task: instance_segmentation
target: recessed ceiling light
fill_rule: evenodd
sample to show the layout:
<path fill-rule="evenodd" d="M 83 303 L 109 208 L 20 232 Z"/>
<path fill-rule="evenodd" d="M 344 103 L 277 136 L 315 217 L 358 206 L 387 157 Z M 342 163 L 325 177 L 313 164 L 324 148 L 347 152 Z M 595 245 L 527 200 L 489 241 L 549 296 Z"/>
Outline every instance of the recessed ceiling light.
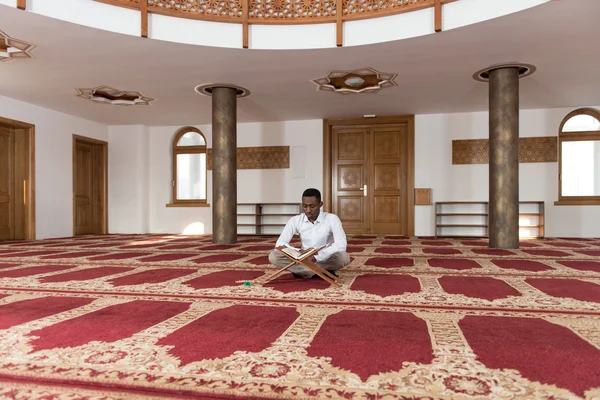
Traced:
<path fill-rule="evenodd" d="M 111 96 L 114 97 L 120 97 L 125 96 L 125 93 L 123 91 L 117 90 L 107 90 L 106 93 Z M 96 91 L 98 91 L 97 89 Z"/>
<path fill-rule="evenodd" d="M 365 83 L 365 80 L 359 77 L 350 77 L 345 80 L 345 84 L 351 87 L 358 87 Z"/>

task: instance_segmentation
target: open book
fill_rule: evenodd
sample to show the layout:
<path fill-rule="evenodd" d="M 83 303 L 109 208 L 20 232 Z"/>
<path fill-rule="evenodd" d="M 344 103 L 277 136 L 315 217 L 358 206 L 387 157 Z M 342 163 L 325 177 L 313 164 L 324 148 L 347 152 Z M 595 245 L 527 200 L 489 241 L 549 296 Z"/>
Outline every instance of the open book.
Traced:
<path fill-rule="evenodd" d="M 299 249 L 292 247 L 283 247 L 282 246 L 281 251 L 287 254 L 297 260 L 301 260 L 313 254 L 313 251 L 316 250 L 315 248 Z"/>

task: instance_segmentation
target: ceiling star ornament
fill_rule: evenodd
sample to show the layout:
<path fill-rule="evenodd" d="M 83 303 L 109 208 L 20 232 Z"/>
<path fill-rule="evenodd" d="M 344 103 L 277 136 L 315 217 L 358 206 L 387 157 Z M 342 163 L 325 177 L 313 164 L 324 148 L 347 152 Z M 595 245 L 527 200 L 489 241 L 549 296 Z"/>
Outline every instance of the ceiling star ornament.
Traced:
<path fill-rule="evenodd" d="M 317 87 L 317 91 L 330 91 L 345 95 L 345 94 L 362 93 L 376 93 L 385 88 L 389 87 L 398 86 L 394 80 L 398 74 L 380 72 L 372 68 L 368 67 L 360 69 L 348 71 L 343 71 L 339 70 L 331 71 L 324 77 L 311 80 Z"/>
<path fill-rule="evenodd" d="M 0 31 L 0 62 L 8 61 L 12 59 L 21 58 L 34 58 L 30 53 L 36 46 L 30 43 L 17 39 L 11 37 L 2 31 Z"/>
<path fill-rule="evenodd" d="M 124 106 L 141 105 L 150 105 L 150 102 L 154 101 L 155 99 L 147 97 L 136 91 L 121 91 L 121 90 L 106 86 L 99 86 L 94 88 L 76 88 L 77 96 L 99 103 Z"/>

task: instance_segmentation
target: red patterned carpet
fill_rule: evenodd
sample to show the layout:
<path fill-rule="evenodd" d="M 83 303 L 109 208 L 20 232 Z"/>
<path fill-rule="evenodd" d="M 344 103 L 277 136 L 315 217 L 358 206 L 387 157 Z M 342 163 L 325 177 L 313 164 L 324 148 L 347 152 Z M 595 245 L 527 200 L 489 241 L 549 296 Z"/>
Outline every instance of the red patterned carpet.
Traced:
<path fill-rule="evenodd" d="M 286 274 L 269 284 L 245 286 L 239 282 L 256 279 L 273 271 L 266 257 L 274 245 L 275 237 L 240 237 L 237 245 L 213 245 L 209 236 L 112 235 L 0 244 L 0 398 L 15 399 L 289 398 L 316 399 L 600 399 L 600 239 L 548 239 L 523 242 L 519 250 L 488 249 L 486 240 L 437 240 L 426 238 L 355 236 L 348 238 L 352 263 L 341 272 L 342 289 L 336 289 L 320 279 L 300 280 Z"/>

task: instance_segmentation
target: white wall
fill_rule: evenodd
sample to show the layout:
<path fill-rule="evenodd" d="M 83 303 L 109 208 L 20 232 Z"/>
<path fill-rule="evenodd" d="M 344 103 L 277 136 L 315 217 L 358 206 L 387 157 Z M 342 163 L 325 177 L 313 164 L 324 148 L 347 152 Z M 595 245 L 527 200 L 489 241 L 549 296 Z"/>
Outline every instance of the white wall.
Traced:
<path fill-rule="evenodd" d="M 149 233 L 182 233 L 191 226 L 200 227 L 202 233 L 212 233 L 212 207 L 165 207 L 171 200 L 172 162 L 170 152 L 173 136 L 181 126 L 159 127 L 122 126 L 110 128 L 110 196 L 109 211 L 111 232 L 143 232 L 146 226 Z M 308 187 L 322 188 L 322 120 L 261 123 L 246 123 L 237 125 L 237 146 L 244 147 L 289 145 L 291 149 L 291 165 L 295 168 L 266 170 L 238 170 L 237 202 L 299 202 L 303 190 Z M 208 148 L 212 147 L 212 133 L 210 125 L 195 126 L 206 136 Z M 212 173 L 208 172 L 208 203 L 212 201 Z M 142 150 L 144 140 L 148 148 Z M 147 208 L 147 219 L 142 215 Z M 147 170 L 147 175 L 143 174 L 142 169 Z"/>
<path fill-rule="evenodd" d="M 488 20 L 524 10 L 547 2 L 550 0 L 460 0 L 444 5 L 442 15 L 444 30 L 454 29 Z"/>
<path fill-rule="evenodd" d="M 26 4 L 27 11 L 57 19 L 69 22 L 123 34 L 135 36 L 140 36 L 141 28 L 141 20 L 139 11 L 121 7 L 117 7 L 92 0 L 28 0 Z"/>
<path fill-rule="evenodd" d="M 0 96 L 0 116 L 33 124 L 36 128 L 36 235 L 37 239 L 72 236 L 72 134 L 109 141 L 109 232 L 114 233 L 180 233 L 196 222 L 206 234 L 212 231 L 212 208 L 166 208 L 171 199 L 171 140 L 179 127 L 114 126 L 110 127 Z M 238 175 L 238 202 L 297 202 L 306 187 L 322 188 L 322 120 L 238 124 L 238 147 L 278 145 L 290 145 L 292 168 L 272 170 L 239 170 Z M 488 114 L 482 113 L 417 115 L 415 123 L 415 186 L 433 188 L 433 201 L 469 200 L 484 201 L 488 199 L 488 165 L 452 165 L 451 154 L 452 139 L 488 138 Z M 600 206 L 553 206 L 558 196 L 558 163 L 521 163 L 520 168 L 520 200 L 546 201 L 546 237 L 600 237 Z M 546 110 L 525 110 L 520 113 L 520 137 L 555 136 L 562 118 L 575 108 Z M 434 228 L 433 206 L 415 206 L 415 234 L 432 236 Z M 205 135 L 210 148 L 212 143 L 211 126 L 197 126 Z M 208 178 L 208 196 L 210 204 L 212 189 L 210 172 Z"/>
<path fill-rule="evenodd" d="M 149 233 L 149 169 L 150 165 L 149 154 L 148 127 L 140 125 L 129 125 L 127 126 L 112 126 L 108 127 L 109 149 L 109 227 L 110 233 Z"/>
<path fill-rule="evenodd" d="M 475 113 L 419 115 L 415 119 L 415 187 L 432 188 L 433 201 L 487 201 L 489 196 L 488 175 L 488 165 L 452 165 L 452 140 L 488 138 L 488 112 Z M 547 237 L 600 237 L 600 206 L 554 206 L 554 202 L 558 200 L 558 163 L 520 163 L 519 168 L 519 196 L 521 201 L 545 201 L 545 225 Z M 520 112 L 520 137 L 549 136 L 557 136 L 560 122 L 573 108 L 568 109 L 526 110 Z M 434 213 L 433 206 L 415 206 L 415 235 L 434 235 Z"/>
<path fill-rule="evenodd" d="M 212 208 L 169 208 L 165 205 L 171 201 L 171 141 L 179 126 L 157 127 L 126 126 L 110 128 L 110 232 L 181 233 L 191 226 L 200 227 L 202 233 L 212 233 Z M 452 140 L 488 138 L 488 114 L 484 112 L 456 114 L 417 115 L 415 119 L 415 186 L 433 188 L 433 201 L 488 201 L 488 165 L 452 165 Z M 306 187 L 322 188 L 322 120 L 266 123 L 238 124 L 238 147 L 285 145 L 291 146 L 291 168 L 274 170 L 238 170 L 238 202 L 296 202 Z M 547 237 L 600 237 L 600 206 L 554 206 L 558 193 L 557 185 L 558 163 L 521 163 L 520 168 L 520 201 L 544 201 L 546 208 L 545 228 Z M 556 136 L 560 122 L 573 108 L 563 109 L 520 111 L 520 137 Z M 415 206 L 415 235 L 434 235 L 434 206 Z M 207 137 L 208 147 L 212 145 L 211 126 L 197 126 Z M 208 178 L 208 199 L 210 204 L 212 189 L 210 172 Z"/>
<path fill-rule="evenodd" d="M 0 96 L 0 116 L 36 125 L 35 130 L 36 234 L 37 239 L 69 236 L 73 236 L 73 209 L 72 134 L 108 141 L 108 130 L 107 126 Z"/>

